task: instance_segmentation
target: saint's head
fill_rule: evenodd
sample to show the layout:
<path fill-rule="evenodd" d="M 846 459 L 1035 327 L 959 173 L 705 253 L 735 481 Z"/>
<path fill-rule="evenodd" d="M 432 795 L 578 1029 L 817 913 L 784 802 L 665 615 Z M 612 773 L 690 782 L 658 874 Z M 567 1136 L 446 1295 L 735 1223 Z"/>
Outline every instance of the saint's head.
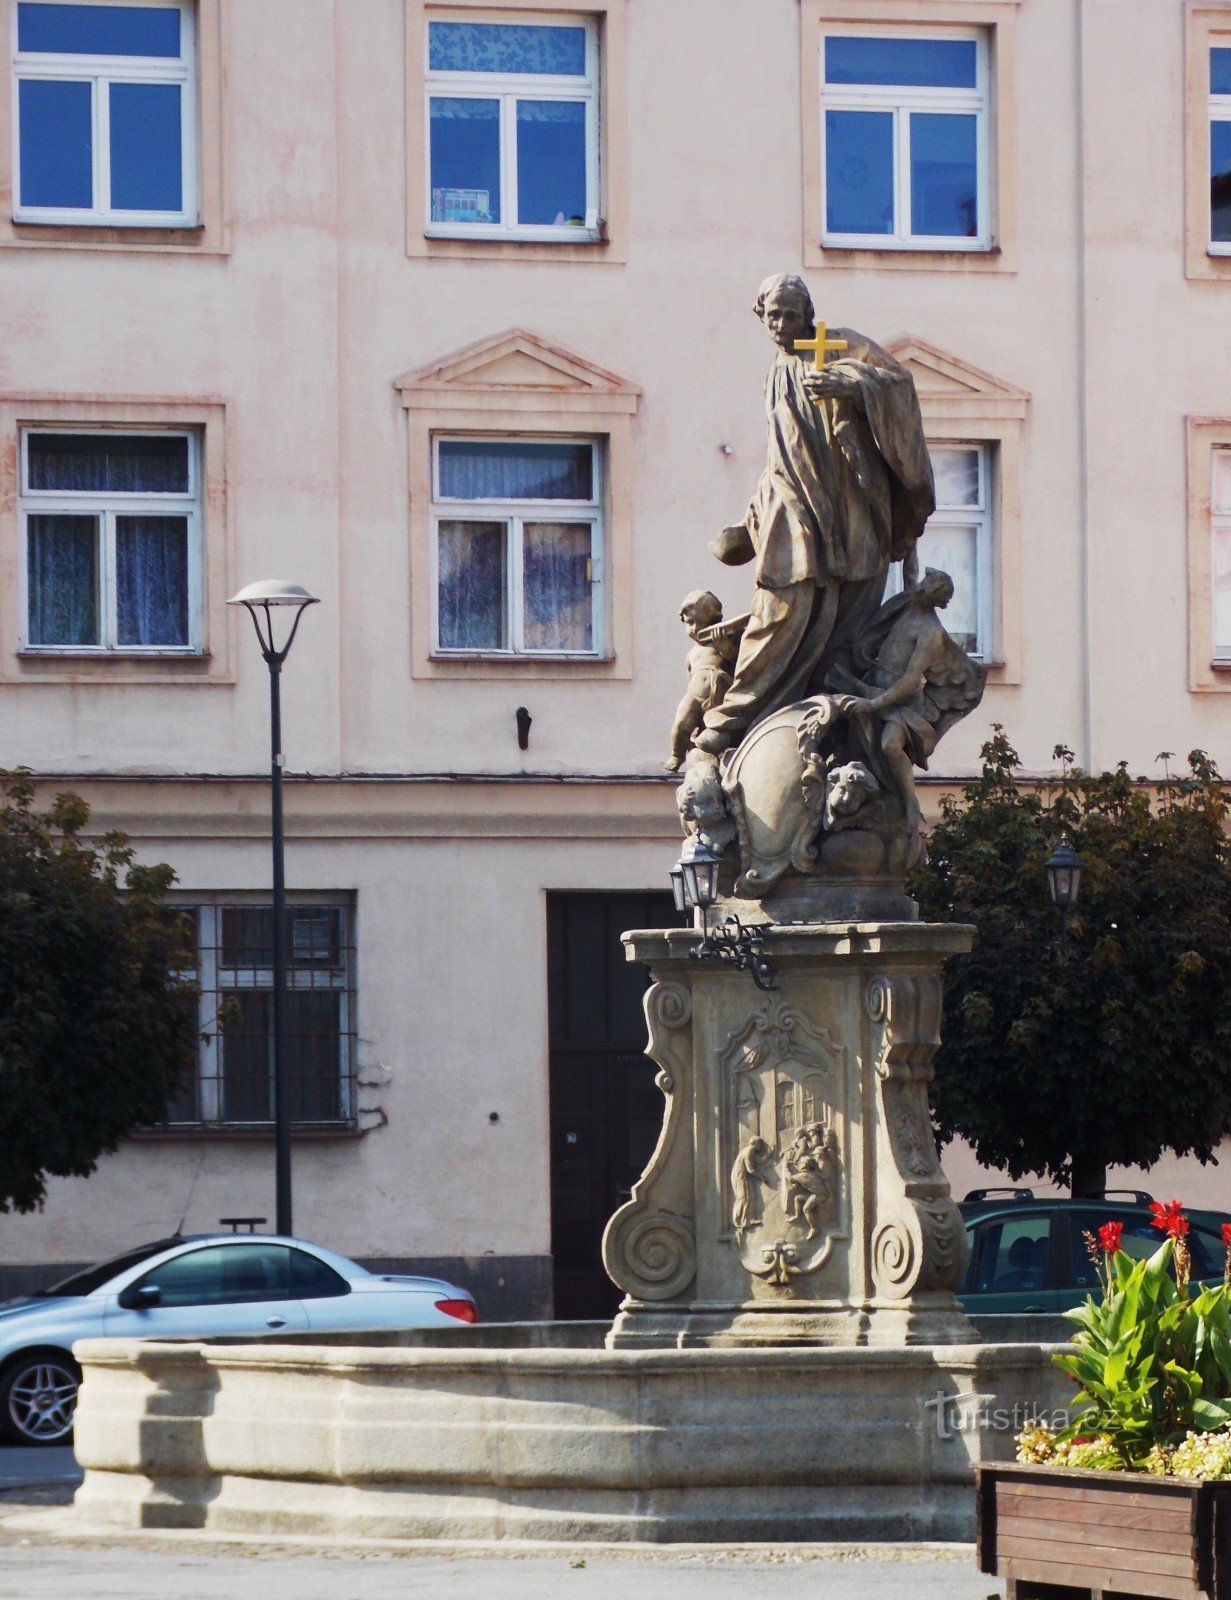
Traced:
<path fill-rule="evenodd" d="M 788 354 L 795 354 L 795 341 L 813 335 L 815 326 L 815 313 L 810 293 L 802 278 L 794 274 L 775 274 L 764 281 L 759 288 L 754 310 L 778 346 Z"/>

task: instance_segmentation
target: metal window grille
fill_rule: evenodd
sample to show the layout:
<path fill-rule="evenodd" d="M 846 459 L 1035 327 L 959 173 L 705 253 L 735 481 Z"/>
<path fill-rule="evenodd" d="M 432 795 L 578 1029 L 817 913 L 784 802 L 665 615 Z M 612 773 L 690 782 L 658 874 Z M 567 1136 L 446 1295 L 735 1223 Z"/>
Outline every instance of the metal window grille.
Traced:
<path fill-rule="evenodd" d="M 256 897 L 229 896 L 212 901 L 175 904 L 172 913 L 189 919 L 197 965 L 186 973 L 196 982 L 201 1038 L 196 1077 L 183 1088 L 168 1108 L 169 1126 L 264 1127 L 273 1121 L 272 961 L 273 907 Z M 336 1128 L 356 1125 L 354 948 L 352 906 L 340 898 L 292 897 L 287 909 L 287 1060 L 292 1124 L 298 1128 Z"/>

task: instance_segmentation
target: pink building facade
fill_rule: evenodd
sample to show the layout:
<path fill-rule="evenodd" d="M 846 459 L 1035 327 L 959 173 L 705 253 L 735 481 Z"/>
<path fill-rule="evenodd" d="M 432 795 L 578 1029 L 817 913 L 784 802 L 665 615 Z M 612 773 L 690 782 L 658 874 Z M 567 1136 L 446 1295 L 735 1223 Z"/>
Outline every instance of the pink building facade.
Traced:
<path fill-rule="evenodd" d="M 0 760 L 75 786 L 149 858 L 171 861 L 196 920 L 204 1032 L 200 1070 L 166 1128 L 133 1138 L 87 1182 L 55 1182 L 42 1214 L 0 1219 L 0 1275 L 10 1287 L 174 1229 L 206 1230 L 227 1214 L 273 1215 L 268 1073 L 266 675 L 226 596 L 256 577 L 286 576 L 319 594 L 284 674 L 293 1004 L 297 1054 L 296 1227 L 365 1261 L 435 1263 L 476 1283 L 488 1316 L 598 1306 L 593 1235 L 652 1145 L 658 1107 L 638 1054 L 637 986 L 612 951 L 622 919 L 656 918 L 679 833 L 662 761 L 683 658 L 678 601 L 700 583 L 743 610 L 750 580 L 711 561 L 707 540 L 742 511 L 761 465 L 767 341 L 749 308 L 763 276 L 803 267 L 822 316 L 889 344 L 914 371 L 943 494 L 922 554 L 955 572 L 955 623 L 990 666 L 984 705 L 945 742 L 929 795 L 973 772 L 990 723 L 1003 723 L 1029 771 L 1047 772 L 1053 746 L 1150 774 L 1159 751 L 1201 747 L 1229 766 L 1231 652 L 1231 2 L 1221 0 L 630 0 L 440 0 L 0 0 L 0 519 Z M 1231 1205 L 1221 1167 L 1152 1178 L 1207 1205 Z M 955 1188 L 975 1176 L 953 1153 Z"/>

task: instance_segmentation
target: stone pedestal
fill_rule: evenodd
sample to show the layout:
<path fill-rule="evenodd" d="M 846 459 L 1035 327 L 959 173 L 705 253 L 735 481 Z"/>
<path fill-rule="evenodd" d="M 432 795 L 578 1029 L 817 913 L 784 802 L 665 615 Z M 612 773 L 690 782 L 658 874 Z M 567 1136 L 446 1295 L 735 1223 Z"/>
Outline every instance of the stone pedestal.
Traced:
<path fill-rule="evenodd" d="M 648 964 L 654 980 L 646 998 L 650 1048 L 667 1101 L 662 1132 L 647 1170 L 607 1226 L 603 1244 L 605 1269 L 627 1296 L 607 1339 L 610 1348 L 809 1345 L 886 1347 L 976 1342 L 977 1336 L 953 1299 L 965 1266 L 964 1227 L 939 1165 L 926 1098 L 941 1020 L 941 967 L 946 957 L 970 948 L 972 928 L 902 922 L 774 925 L 764 931 L 766 953 L 778 969 L 777 992 L 758 991 L 747 972 L 692 956 L 702 936 L 687 930 L 629 932 L 624 937 L 628 958 Z"/>

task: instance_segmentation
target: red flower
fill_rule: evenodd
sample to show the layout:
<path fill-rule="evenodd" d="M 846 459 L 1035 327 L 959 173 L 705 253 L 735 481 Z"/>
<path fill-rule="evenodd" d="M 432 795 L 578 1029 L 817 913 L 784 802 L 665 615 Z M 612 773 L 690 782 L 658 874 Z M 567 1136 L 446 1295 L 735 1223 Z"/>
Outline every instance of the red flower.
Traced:
<path fill-rule="evenodd" d="M 1124 1223 L 1117 1221 L 1110 1221 L 1099 1227 L 1097 1236 L 1099 1244 L 1104 1253 L 1108 1255 L 1115 1255 L 1120 1249 Z M 1227 1224 L 1227 1228 L 1231 1230 L 1231 1224 Z"/>
<path fill-rule="evenodd" d="M 1151 1202 L 1150 1206 L 1152 1226 L 1169 1237 L 1179 1240 L 1184 1238 L 1189 1230 L 1189 1223 L 1183 1212 L 1182 1204 L 1177 1198 L 1166 1202 Z"/>
<path fill-rule="evenodd" d="M 1231 1223 L 1223 1223 L 1221 1227 L 1221 1236 L 1223 1244 L 1227 1249 L 1231 1250 Z"/>

